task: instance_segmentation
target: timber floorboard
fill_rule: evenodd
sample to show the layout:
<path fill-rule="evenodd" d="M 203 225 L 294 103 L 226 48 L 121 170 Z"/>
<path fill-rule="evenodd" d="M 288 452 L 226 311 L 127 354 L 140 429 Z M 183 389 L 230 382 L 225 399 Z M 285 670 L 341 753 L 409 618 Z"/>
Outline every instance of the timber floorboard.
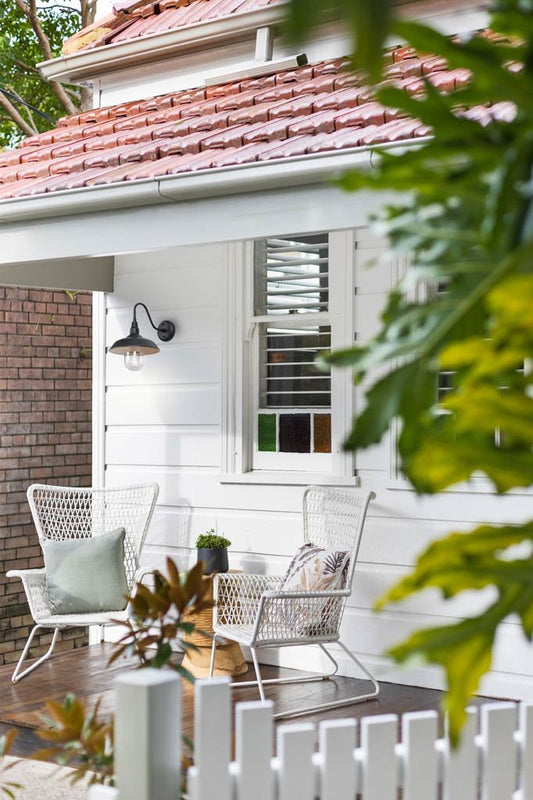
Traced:
<path fill-rule="evenodd" d="M 114 710 L 113 680 L 119 674 L 134 667 L 132 659 L 123 659 L 107 668 L 107 662 L 112 650 L 112 645 L 101 644 L 75 650 L 53 656 L 33 673 L 14 685 L 11 681 L 12 665 L 0 667 L 0 735 L 15 726 L 19 733 L 12 750 L 13 756 L 28 757 L 43 745 L 34 728 L 48 698 L 62 702 L 68 693 L 72 693 L 92 704 L 101 697 L 101 708 L 104 714 L 112 714 Z M 296 720 L 316 722 L 326 719 L 369 716 L 380 714 L 401 714 L 408 711 L 419 711 L 439 708 L 442 698 L 442 691 L 382 682 L 379 698 L 325 712 L 306 716 Z M 367 682 L 345 677 L 337 677 L 332 680 L 304 684 L 282 685 L 266 687 L 267 698 L 274 700 L 277 712 L 344 698 L 366 690 Z M 184 734 L 193 737 L 193 688 L 184 681 L 183 722 Z M 262 672 L 264 678 L 293 677 L 306 674 L 298 671 L 263 665 Z M 233 702 L 258 699 L 256 686 L 232 691 Z M 477 698 L 472 704 L 479 705 L 494 698 Z M 240 680 L 250 680 L 254 677 L 252 668 Z M 281 723 L 290 724 L 291 720 L 280 720 Z"/>

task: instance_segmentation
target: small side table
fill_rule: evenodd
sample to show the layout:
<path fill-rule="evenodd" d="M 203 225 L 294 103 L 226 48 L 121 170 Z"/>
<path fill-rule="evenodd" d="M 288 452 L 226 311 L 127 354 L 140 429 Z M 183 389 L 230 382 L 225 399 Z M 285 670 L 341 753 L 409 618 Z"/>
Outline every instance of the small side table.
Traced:
<path fill-rule="evenodd" d="M 196 678 L 209 678 L 209 671 L 212 645 L 213 623 L 213 610 L 209 608 L 197 613 L 186 611 L 183 616 L 183 622 L 193 622 L 197 629 L 191 634 L 183 636 L 184 641 L 194 645 L 199 649 L 186 651 L 182 664 Z M 247 673 L 248 667 L 239 644 L 235 642 L 228 642 L 224 644 L 217 643 L 216 654 L 213 675 L 235 677 Z M 211 576 L 205 576 L 203 580 L 209 580 Z"/>

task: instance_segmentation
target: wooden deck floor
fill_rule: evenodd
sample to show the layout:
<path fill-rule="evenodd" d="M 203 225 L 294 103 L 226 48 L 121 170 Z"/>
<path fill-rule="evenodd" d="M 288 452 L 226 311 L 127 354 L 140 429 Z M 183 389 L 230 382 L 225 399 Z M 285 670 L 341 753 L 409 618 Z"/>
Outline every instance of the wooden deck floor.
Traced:
<path fill-rule="evenodd" d="M 0 667 L 0 735 L 13 726 L 20 731 L 13 750 L 13 755 L 29 756 L 43 744 L 34 730 L 46 699 L 52 698 L 61 702 L 69 691 L 91 703 L 102 697 L 102 710 L 109 715 L 114 709 L 113 680 L 119 673 L 132 668 L 132 662 L 124 660 L 108 669 L 107 662 L 111 651 L 108 645 L 96 645 L 55 656 L 18 684 L 11 684 L 12 666 Z M 381 682 L 380 698 L 319 714 L 306 716 L 305 720 L 316 722 L 326 718 L 359 717 L 379 714 L 438 709 L 442 696 L 440 691 Z M 283 685 L 269 688 L 266 695 L 275 701 L 277 711 L 339 699 L 363 692 L 368 684 L 351 678 L 340 677 L 333 680 L 299 685 Z M 184 683 L 184 733 L 193 736 L 193 689 Z M 234 702 L 258 699 L 257 690 L 253 687 L 232 692 Z M 298 671 L 264 666 L 264 677 L 297 676 Z M 476 702 L 480 704 L 488 701 L 480 697 Z M 251 679 L 245 675 L 242 680 Z"/>

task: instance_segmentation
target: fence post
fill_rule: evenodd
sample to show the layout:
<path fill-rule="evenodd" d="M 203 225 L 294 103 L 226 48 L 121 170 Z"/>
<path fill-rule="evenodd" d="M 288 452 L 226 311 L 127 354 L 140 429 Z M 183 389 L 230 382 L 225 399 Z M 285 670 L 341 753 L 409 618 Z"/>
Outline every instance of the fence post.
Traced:
<path fill-rule="evenodd" d="M 177 674 L 166 670 L 144 669 L 122 675 L 115 679 L 117 706 L 115 722 L 115 765 L 119 795 L 122 800 L 175 800 L 179 795 L 181 776 L 181 683 Z"/>

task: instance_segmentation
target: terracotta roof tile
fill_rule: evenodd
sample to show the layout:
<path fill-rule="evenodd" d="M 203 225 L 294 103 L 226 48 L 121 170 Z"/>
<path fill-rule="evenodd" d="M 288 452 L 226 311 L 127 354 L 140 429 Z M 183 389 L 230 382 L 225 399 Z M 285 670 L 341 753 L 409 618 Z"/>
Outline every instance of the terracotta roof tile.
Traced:
<path fill-rule="evenodd" d="M 376 102 L 358 74 L 346 72 L 347 59 L 336 59 L 268 76 L 209 87 L 170 93 L 166 95 L 89 111 L 60 120 L 55 129 L 24 140 L 17 150 L 0 152 L 0 199 L 51 193 L 55 191 L 245 164 L 414 139 L 430 134 L 428 127 Z M 418 55 L 410 48 L 396 48 L 389 52 L 385 80 L 414 94 L 424 91 L 425 81 L 430 81 L 440 92 L 454 92 L 467 84 L 471 75 L 464 69 L 447 70 L 443 59 Z M 511 122 L 516 112 L 511 103 L 498 103 L 490 107 L 458 108 L 458 113 L 484 126 L 492 121 Z M 191 8 L 167 2 L 167 12 Z M 214 0 L 201 0 L 206 10 Z M 142 5 L 129 4 L 135 14 Z M 217 7 L 230 8 L 229 0 Z"/>
<path fill-rule="evenodd" d="M 188 3 L 177 0 L 158 0 L 147 4 L 135 3 L 115 3 L 112 13 L 85 28 L 66 41 L 63 52 L 66 54 L 142 37 L 217 19 L 279 3 L 284 0 L 192 0 Z"/>

